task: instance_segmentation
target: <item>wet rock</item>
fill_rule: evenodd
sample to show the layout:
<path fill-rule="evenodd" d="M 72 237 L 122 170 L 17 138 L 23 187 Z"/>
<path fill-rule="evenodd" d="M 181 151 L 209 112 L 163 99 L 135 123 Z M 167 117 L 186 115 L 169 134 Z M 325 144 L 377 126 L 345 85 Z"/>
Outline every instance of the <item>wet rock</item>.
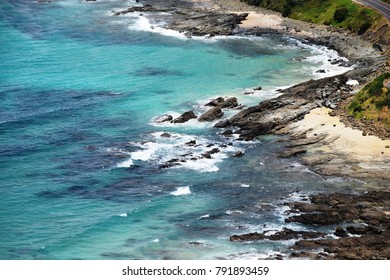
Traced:
<path fill-rule="evenodd" d="M 218 106 L 209 110 L 203 114 L 198 118 L 198 121 L 203 122 L 207 121 L 210 122 L 222 117 L 224 114 L 221 109 L 222 108 Z"/>
<path fill-rule="evenodd" d="M 284 127 L 297 120 L 302 119 L 304 115 L 308 113 L 313 109 L 318 107 L 318 102 L 322 102 L 322 96 L 318 94 L 318 89 L 327 87 L 327 91 L 332 99 L 336 95 L 336 91 L 348 81 L 348 76 L 343 74 L 335 77 L 329 77 L 317 80 L 311 80 L 280 91 L 283 94 L 275 98 L 264 101 L 257 105 L 246 108 L 228 120 L 216 124 L 215 127 L 224 128 L 230 126 L 235 126 L 240 128 L 240 138 L 244 140 L 251 140 L 260 135 L 273 133 L 273 129 Z M 345 97 L 337 95 L 336 99 Z"/>
<path fill-rule="evenodd" d="M 390 191 L 373 191 L 362 194 L 345 194 L 335 193 L 327 195 L 323 194 L 314 195 L 310 197 L 311 207 L 305 206 L 306 203 L 294 203 L 291 207 L 297 210 L 305 210 L 305 212 L 298 212 L 298 215 L 290 217 L 287 220 L 313 226 L 320 225 L 337 225 L 334 234 L 340 238 L 338 239 L 329 238 L 312 240 L 302 240 L 297 242 L 291 249 L 308 251 L 315 250 L 323 250 L 328 253 L 326 259 L 390 259 L 390 218 L 388 214 L 390 213 Z M 356 224 L 351 225 L 344 229 L 340 224 L 346 222 Z"/>
<path fill-rule="evenodd" d="M 194 114 L 194 112 L 192 111 L 188 111 L 184 113 L 180 116 L 171 121 L 171 123 L 184 123 L 190 120 L 190 119 L 194 119 L 198 117 Z"/>
<path fill-rule="evenodd" d="M 162 116 L 161 116 L 156 119 L 156 123 L 160 123 L 169 122 L 173 120 L 173 117 L 170 115 L 164 115 Z"/>
<path fill-rule="evenodd" d="M 234 157 L 241 157 L 245 155 L 246 154 L 242 151 L 240 151 L 236 152 L 233 156 Z"/>
<path fill-rule="evenodd" d="M 197 144 L 198 143 L 194 140 L 192 140 L 190 141 L 185 143 L 185 145 L 190 146 L 196 146 Z"/>
<path fill-rule="evenodd" d="M 164 133 L 160 135 L 162 138 L 169 138 L 172 136 L 168 133 Z"/>
<path fill-rule="evenodd" d="M 217 148 L 215 148 L 202 154 L 203 157 L 209 159 L 211 159 L 211 155 L 215 154 L 221 151 Z"/>
<path fill-rule="evenodd" d="M 260 86 L 258 87 L 256 87 L 252 90 L 258 91 L 262 90 L 262 87 Z"/>
<path fill-rule="evenodd" d="M 174 167 L 180 165 L 180 163 L 175 161 L 173 162 L 167 162 L 163 164 L 159 165 L 159 167 L 160 169 L 164 169 Z"/>
<path fill-rule="evenodd" d="M 255 232 L 255 233 L 244 234 L 240 235 L 234 235 L 230 237 L 230 241 L 236 242 L 239 241 L 247 241 L 270 240 L 276 241 L 280 240 L 303 239 L 311 239 L 315 238 L 324 237 L 325 235 L 326 234 L 320 232 L 306 231 L 296 231 L 286 228 L 284 228 L 280 231 L 270 235 L 266 234 L 268 232 L 259 233 Z"/>
<path fill-rule="evenodd" d="M 277 156 L 281 158 L 287 158 L 299 155 L 300 154 L 306 153 L 307 150 L 305 148 L 297 147 L 293 147 L 295 148 L 291 148 L 278 153 Z"/>
<path fill-rule="evenodd" d="M 222 97 L 217 97 L 219 98 L 214 99 L 208 103 L 204 105 L 206 106 L 210 106 L 214 107 L 219 106 L 226 100 Z"/>
<path fill-rule="evenodd" d="M 339 237 L 346 237 L 348 236 L 348 232 L 344 229 L 342 227 L 338 226 L 336 229 L 334 234 Z"/>
<path fill-rule="evenodd" d="M 232 97 L 230 98 L 229 98 L 224 101 L 220 104 L 221 108 L 234 108 L 238 106 L 238 102 L 236 97 Z"/>
<path fill-rule="evenodd" d="M 137 12 L 158 12 L 167 11 L 167 9 L 163 9 L 155 8 L 152 6 L 147 4 L 143 6 L 138 6 L 130 7 L 125 10 L 122 10 L 114 13 L 114 16 L 118 16 L 123 15 L 130 13 Z"/>
<path fill-rule="evenodd" d="M 220 134 L 227 137 L 228 137 L 232 136 L 233 132 L 233 130 L 225 130 L 225 131 Z"/>
<path fill-rule="evenodd" d="M 222 121 L 221 121 L 215 124 L 214 127 L 219 128 L 225 128 L 231 125 L 231 122 L 228 120 L 224 120 Z"/>

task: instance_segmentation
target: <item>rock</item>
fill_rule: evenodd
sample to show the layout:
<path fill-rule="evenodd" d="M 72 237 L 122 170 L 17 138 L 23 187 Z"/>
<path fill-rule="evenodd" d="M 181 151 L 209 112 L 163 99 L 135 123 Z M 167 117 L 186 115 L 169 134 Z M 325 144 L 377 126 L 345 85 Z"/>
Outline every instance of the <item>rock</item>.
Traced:
<path fill-rule="evenodd" d="M 217 153 L 221 151 L 217 148 L 215 148 L 202 154 L 203 157 L 209 159 L 211 159 L 211 155 Z"/>
<path fill-rule="evenodd" d="M 236 235 L 230 236 L 230 241 L 234 242 L 241 241 L 247 241 L 270 240 L 276 241 L 280 240 L 303 239 L 309 239 L 323 237 L 325 236 L 325 234 L 320 232 L 299 231 L 295 231 L 287 228 L 283 228 L 281 231 L 277 232 L 274 234 L 269 235 L 265 234 L 268 232 L 260 233 L 256 233 L 258 232 L 253 233 L 238 235 Z"/>
<path fill-rule="evenodd" d="M 245 92 L 242 94 L 246 95 L 250 95 L 255 93 L 253 92 Z"/>
<path fill-rule="evenodd" d="M 384 51 L 382 46 L 378 43 L 374 43 L 373 46 L 373 48 L 379 51 L 379 52 L 383 52 Z"/>
<path fill-rule="evenodd" d="M 221 121 L 215 124 L 214 127 L 219 128 L 224 128 L 232 124 L 231 123 L 229 120 L 224 120 L 222 121 Z"/>
<path fill-rule="evenodd" d="M 235 157 L 240 157 L 244 156 L 245 153 L 243 151 L 239 151 L 237 152 L 232 156 Z"/>
<path fill-rule="evenodd" d="M 190 146 L 195 146 L 197 144 L 195 140 L 191 140 L 191 141 L 185 143 L 185 145 Z"/>
<path fill-rule="evenodd" d="M 149 12 L 158 11 L 160 12 L 167 11 L 167 9 L 163 9 L 155 8 L 152 6 L 147 4 L 143 6 L 138 6 L 130 7 L 125 10 L 122 10 L 114 13 L 114 16 L 118 16 L 130 13 L 137 12 Z"/>
<path fill-rule="evenodd" d="M 227 137 L 228 137 L 232 136 L 233 132 L 233 130 L 227 129 L 229 130 L 225 130 L 225 131 L 220 134 Z"/>
<path fill-rule="evenodd" d="M 170 168 L 176 166 L 180 165 L 180 163 L 176 162 L 167 162 L 164 164 L 159 165 L 159 168 L 162 169 Z"/>
<path fill-rule="evenodd" d="M 318 70 L 317 69 L 316 73 L 326 73 L 326 71 L 322 69 Z"/>
<path fill-rule="evenodd" d="M 233 97 L 226 99 L 221 105 L 220 104 L 221 108 L 234 108 L 238 106 L 238 102 L 236 97 Z"/>
<path fill-rule="evenodd" d="M 334 233 L 339 239 L 328 238 L 311 240 L 302 240 L 297 242 L 291 249 L 296 250 L 322 250 L 329 254 L 324 257 L 330 259 L 386 259 L 390 258 L 390 217 L 386 214 L 390 212 L 390 191 L 373 191 L 360 194 L 345 194 L 335 193 L 327 195 L 321 194 L 310 196 L 311 204 L 295 202 L 292 207 L 296 210 L 302 210 L 306 208 L 307 212 L 298 212 L 296 216 L 292 216 L 287 220 L 312 225 L 336 225 L 336 229 Z M 349 226 L 345 229 L 340 225 L 346 222 L 357 224 Z"/>
<path fill-rule="evenodd" d="M 261 86 L 253 88 L 253 90 L 258 91 L 262 90 L 262 87 Z"/>
<path fill-rule="evenodd" d="M 222 117 L 224 114 L 221 109 L 222 108 L 218 106 L 209 110 L 203 114 L 198 118 L 198 121 L 203 122 L 207 121 L 210 122 Z"/>
<path fill-rule="evenodd" d="M 215 99 L 204 105 L 207 106 L 211 106 L 216 107 L 218 106 L 222 108 L 234 108 L 238 106 L 238 102 L 236 97 L 233 97 L 225 99 L 223 97 L 219 97 Z"/>
<path fill-rule="evenodd" d="M 385 148 L 390 148 L 390 146 L 388 145 L 386 145 Z"/>
<path fill-rule="evenodd" d="M 168 133 L 164 133 L 160 135 L 162 138 L 169 138 L 172 136 Z"/>
<path fill-rule="evenodd" d="M 304 148 L 298 147 L 294 147 L 296 148 L 291 148 L 284 151 L 278 153 L 277 156 L 281 158 L 287 158 L 291 157 L 304 153 L 306 153 L 307 150 Z"/>
<path fill-rule="evenodd" d="M 348 235 L 347 231 L 341 227 L 339 225 L 336 229 L 335 233 L 334 234 L 339 237 L 347 237 Z"/>
<path fill-rule="evenodd" d="M 193 111 L 188 111 L 184 113 L 180 116 L 171 121 L 171 123 L 184 123 L 190 120 L 191 119 L 197 118 L 197 117 L 194 113 Z"/>
<path fill-rule="evenodd" d="M 155 122 L 158 123 L 169 122 L 173 120 L 173 117 L 170 115 L 165 115 L 158 117 Z"/>
<path fill-rule="evenodd" d="M 208 103 L 204 105 L 207 106 L 212 106 L 214 107 L 219 106 L 226 100 L 222 97 L 217 97 L 219 98 L 214 99 Z"/>

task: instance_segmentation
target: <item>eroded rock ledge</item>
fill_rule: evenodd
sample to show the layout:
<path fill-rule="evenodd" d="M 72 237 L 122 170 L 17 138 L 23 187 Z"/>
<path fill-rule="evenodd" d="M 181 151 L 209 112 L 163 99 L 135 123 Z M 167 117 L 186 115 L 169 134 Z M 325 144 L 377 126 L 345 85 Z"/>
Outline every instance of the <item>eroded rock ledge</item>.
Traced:
<path fill-rule="evenodd" d="M 265 101 L 255 106 L 252 106 L 244 110 L 227 120 L 217 123 L 215 126 L 219 128 L 225 128 L 230 126 L 234 126 L 239 128 L 238 132 L 243 140 L 251 140 L 260 135 L 274 133 L 282 129 L 292 122 L 296 121 L 302 118 L 314 108 L 321 107 L 336 108 L 340 102 L 353 94 L 353 88 L 345 83 L 351 78 L 358 79 L 361 83 L 365 83 L 365 77 L 374 72 L 379 65 L 372 61 L 370 67 L 362 68 L 350 71 L 344 74 L 317 80 L 311 80 L 280 91 L 281 95 L 276 98 Z"/>
<path fill-rule="evenodd" d="M 354 260 L 369 259 L 390 259 L 390 191 L 373 191 L 360 194 L 348 194 L 336 193 L 327 195 L 319 194 L 310 196 L 310 203 L 300 202 L 295 202 L 288 204 L 293 215 L 287 218 L 285 222 L 309 225 L 314 229 L 326 226 L 331 228 L 330 234 L 326 234 L 322 231 L 296 231 L 286 228 L 273 234 L 261 233 L 253 233 L 231 236 L 230 241 L 253 241 L 270 240 L 274 241 L 283 240 L 297 240 L 294 245 L 285 252 L 270 258 L 276 258 L 333 259 L 350 259 Z"/>
<path fill-rule="evenodd" d="M 188 8 L 183 5 L 176 5 L 166 6 L 145 4 L 144 6 L 129 7 L 128 9 L 113 12 L 113 16 L 119 16 L 134 13 L 145 15 L 145 13 L 153 15 L 154 20 L 164 22 L 164 28 L 175 30 L 184 33 L 187 37 L 196 36 L 201 36 L 232 35 L 238 24 L 242 22 L 248 15 L 248 13 L 242 13 L 238 14 L 234 13 L 222 13 L 214 11 L 194 8 Z"/>

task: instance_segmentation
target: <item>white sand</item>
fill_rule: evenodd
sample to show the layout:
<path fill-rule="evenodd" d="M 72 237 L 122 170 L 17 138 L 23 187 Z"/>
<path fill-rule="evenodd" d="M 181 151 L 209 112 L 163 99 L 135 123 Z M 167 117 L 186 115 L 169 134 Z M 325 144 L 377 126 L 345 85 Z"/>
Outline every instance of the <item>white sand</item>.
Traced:
<path fill-rule="evenodd" d="M 249 28 L 258 27 L 267 28 L 278 29 L 282 29 L 282 25 L 283 20 L 280 16 L 268 14 L 264 14 L 255 12 L 248 12 L 249 14 L 247 18 L 239 26 L 242 28 Z"/>
<path fill-rule="evenodd" d="M 390 148 L 386 148 L 386 146 L 390 146 L 390 140 L 382 140 L 375 136 L 363 136 L 362 131 L 357 130 L 346 126 L 340 122 L 339 117 L 333 117 L 329 115 L 330 109 L 324 108 L 318 108 L 313 110 L 302 120 L 292 125 L 293 134 L 307 130 L 307 136 L 322 135 L 326 135 L 325 142 L 330 142 L 330 144 L 324 145 L 317 145 L 313 146 L 314 151 L 316 150 L 331 153 L 344 154 L 358 161 L 365 162 L 365 161 L 376 162 L 388 161 L 390 158 Z"/>

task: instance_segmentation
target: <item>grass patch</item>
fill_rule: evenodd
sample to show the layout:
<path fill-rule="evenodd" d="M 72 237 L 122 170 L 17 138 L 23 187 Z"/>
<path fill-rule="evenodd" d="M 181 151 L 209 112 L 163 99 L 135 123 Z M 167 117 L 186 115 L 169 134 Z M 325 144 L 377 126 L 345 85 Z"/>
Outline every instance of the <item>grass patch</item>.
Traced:
<path fill-rule="evenodd" d="M 361 6 L 349 0 L 282 0 L 278 1 L 266 0 L 240 0 L 252 5 L 261 6 L 276 11 L 281 12 L 283 16 L 318 24 L 323 24 L 350 30 L 359 34 L 363 34 L 381 18 L 381 15 L 369 8 Z"/>
<path fill-rule="evenodd" d="M 349 114 L 357 118 L 362 118 L 370 120 L 379 121 L 383 123 L 390 130 L 390 89 L 384 85 L 390 81 L 390 72 L 382 74 L 373 81 L 367 85 L 358 93 L 356 95 L 352 102 L 349 104 L 348 109 Z"/>

